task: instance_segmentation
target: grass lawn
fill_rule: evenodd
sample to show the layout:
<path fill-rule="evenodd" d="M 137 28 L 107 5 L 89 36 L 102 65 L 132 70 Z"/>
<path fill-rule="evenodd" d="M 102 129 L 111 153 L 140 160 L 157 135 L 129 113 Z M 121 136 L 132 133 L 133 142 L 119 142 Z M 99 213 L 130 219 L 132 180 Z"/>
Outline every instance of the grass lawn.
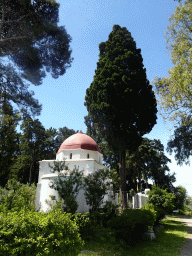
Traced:
<path fill-rule="evenodd" d="M 152 240 L 143 241 L 136 245 L 132 247 L 126 246 L 123 242 L 119 244 L 116 243 L 113 234 L 110 229 L 106 229 L 98 228 L 97 232 L 95 237 L 89 241 L 85 241 L 85 244 L 82 250 L 87 251 L 96 252 L 94 253 L 78 254 L 80 255 L 88 255 L 115 256 L 125 256 L 129 255 L 134 256 L 166 256 L 170 255 L 171 256 L 179 256 L 180 249 L 185 242 L 185 238 L 188 234 L 188 228 L 181 222 L 179 222 L 177 217 L 171 216 L 167 216 L 167 218 L 162 220 L 162 224 L 164 227 L 164 229 L 161 229 L 159 233 L 156 233 L 156 239 Z"/>

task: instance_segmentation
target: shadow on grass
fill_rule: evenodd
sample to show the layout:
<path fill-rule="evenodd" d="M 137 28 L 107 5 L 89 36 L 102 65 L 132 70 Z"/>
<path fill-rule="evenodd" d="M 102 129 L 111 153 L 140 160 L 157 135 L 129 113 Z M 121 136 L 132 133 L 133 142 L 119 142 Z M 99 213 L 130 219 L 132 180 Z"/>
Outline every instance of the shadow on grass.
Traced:
<path fill-rule="evenodd" d="M 176 256 L 180 255 L 180 251 L 183 246 L 188 239 L 186 239 L 187 233 L 187 227 L 182 224 L 182 222 L 177 221 L 172 215 L 166 219 L 162 220 L 162 224 L 164 227 L 164 229 L 161 229 L 159 233 L 156 233 L 156 239 L 151 241 L 151 240 L 140 241 L 135 245 L 131 246 L 127 246 L 125 242 L 118 243 L 114 240 L 113 242 L 106 239 L 102 244 L 102 238 L 99 243 L 93 246 L 94 243 L 89 242 L 89 248 L 86 248 L 99 253 L 98 255 L 114 255 L 125 256 L 129 255 L 134 256 L 138 255 L 142 256 L 151 255 L 149 256 L 167 255 Z M 95 242 L 97 241 L 92 241 Z"/>

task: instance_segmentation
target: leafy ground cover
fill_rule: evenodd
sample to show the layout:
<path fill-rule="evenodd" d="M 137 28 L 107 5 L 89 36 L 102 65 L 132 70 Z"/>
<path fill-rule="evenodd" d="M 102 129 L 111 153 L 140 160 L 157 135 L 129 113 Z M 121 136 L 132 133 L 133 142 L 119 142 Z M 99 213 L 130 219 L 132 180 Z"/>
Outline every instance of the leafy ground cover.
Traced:
<path fill-rule="evenodd" d="M 95 237 L 89 241 L 85 241 L 85 245 L 83 247 L 83 251 L 90 251 L 95 253 L 80 254 L 78 255 L 95 255 L 108 256 L 112 255 L 123 256 L 127 255 L 136 256 L 140 255 L 141 256 L 164 256 L 162 255 L 169 256 L 167 255 L 176 256 L 180 256 L 180 249 L 185 242 L 185 239 L 187 235 L 188 228 L 174 216 L 168 216 L 160 222 L 164 227 L 164 229 L 161 229 L 159 233 L 156 233 L 156 239 L 151 241 L 152 240 L 140 241 L 139 245 L 133 246 L 127 246 L 123 241 L 117 244 L 113 235 L 113 232 L 109 229 L 103 229 L 102 227 L 98 228 Z"/>

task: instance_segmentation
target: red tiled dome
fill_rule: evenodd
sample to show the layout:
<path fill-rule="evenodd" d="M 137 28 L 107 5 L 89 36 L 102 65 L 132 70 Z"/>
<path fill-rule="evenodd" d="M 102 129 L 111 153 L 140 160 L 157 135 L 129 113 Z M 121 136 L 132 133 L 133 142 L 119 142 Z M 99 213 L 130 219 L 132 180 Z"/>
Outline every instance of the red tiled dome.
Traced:
<path fill-rule="evenodd" d="M 57 154 L 62 151 L 64 150 L 75 149 L 81 149 L 97 151 L 101 153 L 101 151 L 97 144 L 91 137 L 87 135 L 82 133 L 82 131 L 71 136 L 64 141 L 60 147 L 57 153 Z"/>

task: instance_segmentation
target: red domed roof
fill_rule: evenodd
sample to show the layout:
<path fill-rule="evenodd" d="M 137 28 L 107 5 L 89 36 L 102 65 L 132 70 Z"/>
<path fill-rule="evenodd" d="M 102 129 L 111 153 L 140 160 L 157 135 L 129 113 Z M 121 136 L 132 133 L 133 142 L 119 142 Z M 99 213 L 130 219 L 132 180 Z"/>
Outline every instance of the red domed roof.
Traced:
<path fill-rule="evenodd" d="M 82 131 L 71 136 L 64 141 L 60 147 L 57 153 L 57 154 L 62 151 L 64 150 L 75 149 L 81 149 L 97 151 L 101 153 L 101 151 L 97 144 L 91 137 L 87 135 L 82 133 Z"/>

